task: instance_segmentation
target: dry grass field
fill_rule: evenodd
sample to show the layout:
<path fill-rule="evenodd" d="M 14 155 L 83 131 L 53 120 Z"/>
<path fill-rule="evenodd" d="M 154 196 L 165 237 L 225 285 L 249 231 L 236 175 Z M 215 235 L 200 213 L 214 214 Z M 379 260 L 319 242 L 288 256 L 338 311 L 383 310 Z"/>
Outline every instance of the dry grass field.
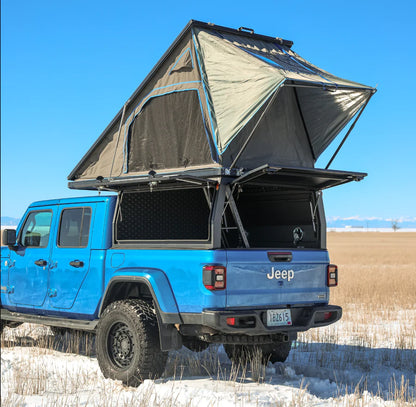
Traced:
<path fill-rule="evenodd" d="M 323 329 L 310 331 L 305 335 L 311 340 L 319 340 L 320 335 L 326 335 L 330 332 L 337 337 L 346 336 L 347 332 L 340 333 L 339 330 L 348 330 L 350 339 L 356 337 L 357 343 L 370 346 L 385 346 L 389 348 L 416 349 L 416 233 L 340 232 L 329 232 L 328 237 L 328 249 L 330 254 L 331 262 L 338 265 L 339 271 L 339 283 L 338 287 L 331 289 L 331 303 L 342 306 L 343 310 L 343 318 L 339 323 Z"/>
<path fill-rule="evenodd" d="M 334 302 L 348 309 L 351 304 L 369 306 L 374 310 L 416 309 L 416 233 L 384 233 L 370 232 L 366 233 L 360 232 L 329 232 L 328 237 L 328 248 L 332 262 L 338 265 L 340 269 L 340 286 L 332 291 L 332 298 Z"/>
<path fill-rule="evenodd" d="M 328 247 L 331 263 L 339 265 L 339 286 L 331 289 L 330 303 L 342 306 L 343 314 L 341 321 L 328 327 L 312 330 L 300 335 L 300 351 L 312 350 L 316 352 L 317 365 L 346 371 L 354 366 L 363 372 L 363 380 L 358 384 L 350 383 L 350 389 L 355 387 L 359 394 L 369 387 L 373 395 L 381 380 L 389 375 L 389 398 L 397 404 L 416 405 L 416 233 L 344 232 L 329 232 L 328 237 Z M 293 352 L 292 358 L 302 360 L 301 353 Z M 316 348 L 315 343 L 322 343 L 326 346 Z M 346 387 L 348 378 L 344 377 L 342 384 Z M 407 376 L 399 374 L 404 371 L 408 372 Z"/>
<path fill-rule="evenodd" d="M 339 266 L 339 286 L 331 291 L 331 302 L 343 307 L 343 324 L 348 325 L 351 330 L 358 333 L 362 339 L 368 339 L 368 345 L 372 346 L 389 344 L 395 348 L 416 349 L 416 233 L 397 233 L 330 232 L 328 236 L 328 248 L 332 262 Z M 378 327 L 372 330 L 368 325 Z"/>

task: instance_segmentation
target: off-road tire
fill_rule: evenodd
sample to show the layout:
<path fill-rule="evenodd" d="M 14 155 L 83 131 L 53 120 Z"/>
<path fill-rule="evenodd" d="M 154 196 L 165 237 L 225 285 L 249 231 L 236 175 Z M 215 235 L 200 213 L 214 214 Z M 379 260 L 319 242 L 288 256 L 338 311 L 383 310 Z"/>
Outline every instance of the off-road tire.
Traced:
<path fill-rule="evenodd" d="M 230 360 L 234 363 L 243 365 L 247 365 L 256 354 L 260 351 L 261 353 L 261 362 L 266 365 L 270 361 L 271 363 L 284 362 L 288 356 L 291 348 L 292 340 L 287 342 L 278 342 L 270 344 L 256 345 L 233 345 L 225 344 L 224 347 L 226 353 Z"/>
<path fill-rule="evenodd" d="M 122 381 L 125 385 L 137 387 L 146 379 L 158 379 L 162 374 L 166 365 L 168 353 L 160 350 L 158 323 L 155 311 L 149 303 L 138 299 L 129 299 L 111 303 L 104 311 L 97 327 L 96 348 L 98 362 L 104 377 Z"/>
<path fill-rule="evenodd" d="M 277 342 L 272 344 L 262 345 L 263 357 L 270 361 L 271 363 L 282 362 L 286 360 L 289 355 L 292 345 L 292 341 L 285 342 Z"/>

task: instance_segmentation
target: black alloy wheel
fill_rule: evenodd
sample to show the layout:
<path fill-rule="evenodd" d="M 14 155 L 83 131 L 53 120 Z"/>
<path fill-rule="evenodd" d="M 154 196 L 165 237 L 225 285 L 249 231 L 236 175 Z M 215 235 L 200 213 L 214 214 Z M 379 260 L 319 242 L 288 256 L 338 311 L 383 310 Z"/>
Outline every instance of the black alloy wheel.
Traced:
<path fill-rule="evenodd" d="M 96 346 L 98 363 L 104 376 L 115 380 L 120 380 L 127 386 L 138 386 L 146 379 L 158 379 L 162 374 L 166 365 L 168 352 L 162 352 L 160 348 L 158 323 L 155 309 L 147 301 L 136 299 L 128 299 L 114 302 L 105 309 L 100 319 L 97 329 Z"/>
<path fill-rule="evenodd" d="M 108 353 L 113 363 L 117 366 L 121 368 L 129 367 L 133 359 L 134 353 L 134 342 L 133 335 L 131 331 L 127 325 L 119 322 L 120 323 L 116 323 L 111 327 L 108 340 Z"/>

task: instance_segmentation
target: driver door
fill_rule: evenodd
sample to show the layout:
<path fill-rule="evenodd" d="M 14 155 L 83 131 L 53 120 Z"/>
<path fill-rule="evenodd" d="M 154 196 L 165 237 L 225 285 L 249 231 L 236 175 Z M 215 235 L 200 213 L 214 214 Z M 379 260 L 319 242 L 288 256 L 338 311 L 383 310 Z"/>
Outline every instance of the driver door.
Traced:
<path fill-rule="evenodd" d="M 11 252 L 11 267 L 9 267 L 9 284 L 11 288 L 9 295 L 10 302 L 20 307 L 26 307 L 41 306 L 44 304 L 48 287 L 48 278 L 51 253 L 53 229 L 54 228 L 56 207 L 52 206 L 37 210 L 33 210 L 28 213 L 18 237 L 18 249 Z"/>

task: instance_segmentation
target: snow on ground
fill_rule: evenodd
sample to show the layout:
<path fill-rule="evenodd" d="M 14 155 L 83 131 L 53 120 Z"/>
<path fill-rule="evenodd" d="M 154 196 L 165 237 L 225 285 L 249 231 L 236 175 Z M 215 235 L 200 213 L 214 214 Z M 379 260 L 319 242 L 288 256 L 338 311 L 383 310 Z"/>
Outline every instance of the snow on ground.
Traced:
<path fill-rule="evenodd" d="M 354 335 L 344 335 L 344 340 L 333 343 L 311 342 L 304 335 L 295 343 L 287 362 L 270 364 L 264 369 L 254 364 L 243 368 L 232 365 L 221 346 L 213 346 L 198 355 L 184 348 L 176 352 L 171 352 L 164 376 L 157 380 L 147 380 L 138 388 L 124 388 L 121 383 L 103 378 L 93 351 L 91 356 L 86 356 L 85 344 L 76 344 L 84 356 L 62 351 L 68 347 L 69 335 L 58 341 L 51 336 L 47 328 L 25 324 L 15 330 L 5 329 L 1 357 L 1 392 L 2 406 L 129 406 L 188 406 L 193 407 L 232 406 L 394 406 L 406 398 L 410 405 L 415 402 L 416 368 L 416 350 L 412 348 L 389 348 L 388 341 L 370 347 L 353 343 Z M 349 329 L 340 324 L 337 330 Z M 329 338 L 335 331 L 324 333 Z"/>

